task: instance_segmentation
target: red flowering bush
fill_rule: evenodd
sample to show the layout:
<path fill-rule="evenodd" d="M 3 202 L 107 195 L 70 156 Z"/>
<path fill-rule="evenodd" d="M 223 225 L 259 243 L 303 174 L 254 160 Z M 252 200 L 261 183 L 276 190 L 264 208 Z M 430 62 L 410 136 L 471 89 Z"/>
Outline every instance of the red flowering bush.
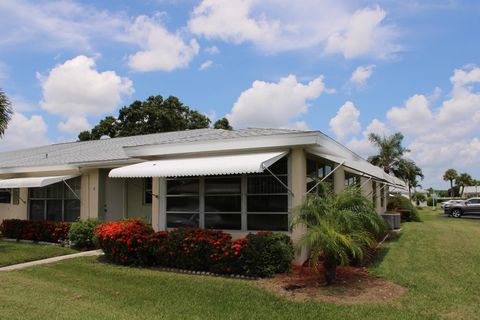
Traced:
<path fill-rule="evenodd" d="M 20 240 L 25 240 L 40 241 L 56 243 L 63 241 L 67 239 L 70 226 L 70 224 L 65 222 L 41 221 L 36 221 L 13 219 L 5 219 L 0 226 L 0 229 L 4 237 Z"/>
<path fill-rule="evenodd" d="M 110 261 L 126 265 L 159 266 L 227 274 L 242 274 L 252 276 L 271 276 L 276 273 L 289 271 L 291 262 L 293 258 L 293 248 L 290 238 L 286 235 L 266 233 L 251 234 L 246 237 L 234 241 L 230 234 L 218 231 L 203 229 L 181 228 L 170 231 L 154 232 L 152 228 L 139 219 L 125 219 L 120 221 L 107 223 L 97 227 L 96 233 L 99 244 Z"/>
<path fill-rule="evenodd" d="M 96 234 L 99 247 L 104 251 L 106 256 L 110 261 L 126 265 L 150 265 L 154 259 L 150 254 L 149 246 L 150 240 L 154 234 L 154 230 L 141 219 L 122 219 L 124 220 L 110 222 L 99 225 L 96 230 Z"/>

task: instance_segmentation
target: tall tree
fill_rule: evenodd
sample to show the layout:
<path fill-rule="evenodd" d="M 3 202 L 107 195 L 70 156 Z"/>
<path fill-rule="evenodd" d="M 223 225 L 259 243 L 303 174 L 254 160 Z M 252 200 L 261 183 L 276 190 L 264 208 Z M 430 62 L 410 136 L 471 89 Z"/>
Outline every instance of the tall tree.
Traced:
<path fill-rule="evenodd" d="M 402 142 L 404 137 L 399 131 L 389 136 L 381 136 L 377 134 L 370 133 L 368 137 L 370 141 L 376 146 L 378 150 L 378 154 L 370 157 L 368 159 L 371 163 L 382 168 L 387 174 L 398 168 L 400 159 L 401 159 L 404 153 L 410 151 L 402 146 Z"/>
<path fill-rule="evenodd" d="M 424 177 L 422 170 L 416 165 L 414 161 L 402 158 L 397 161 L 397 166 L 392 169 L 394 174 L 401 179 L 407 184 L 409 194 L 409 198 L 411 199 L 412 193 L 412 188 L 414 189 L 419 186 L 419 182 L 417 178 L 423 179 Z"/>
<path fill-rule="evenodd" d="M 461 173 L 456 179 L 456 184 L 459 188 L 459 192 L 460 196 L 463 196 L 465 186 L 470 186 L 474 185 L 474 180 L 470 174 L 466 173 Z"/>
<path fill-rule="evenodd" d="M 457 171 L 455 169 L 451 168 L 447 170 L 446 171 L 443 176 L 443 180 L 445 181 L 449 181 L 450 183 L 450 189 L 451 197 L 453 197 L 454 196 L 453 181 L 457 179 L 458 175 Z"/>
<path fill-rule="evenodd" d="M 215 122 L 213 126 L 214 129 L 220 129 L 229 130 L 233 130 L 233 128 L 230 124 L 227 118 L 225 117 L 223 117 Z"/>
<path fill-rule="evenodd" d="M 178 98 L 171 96 L 164 100 L 162 96 L 159 95 L 155 96 L 151 96 L 144 101 L 134 101 L 130 106 L 121 108 L 119 112 L 118 118 L 111 116 L 106 117 L 89 132 L 81 132 L 79 136 L 79 141 L 100 139 L 104 135 L 112 137 L 121 137 L 173 131 L 180 131 L 190 129 L 195 129 L 208 128 L 211 122 L 208 117 L 184 105 Z"/>
<path fill-rule="evenodd" d="M 0 138 L 4 134 L 9 122 L 11 119 L 13 113 L 10 100 L 8 98 L 4 92 L 0 89 Z"/>

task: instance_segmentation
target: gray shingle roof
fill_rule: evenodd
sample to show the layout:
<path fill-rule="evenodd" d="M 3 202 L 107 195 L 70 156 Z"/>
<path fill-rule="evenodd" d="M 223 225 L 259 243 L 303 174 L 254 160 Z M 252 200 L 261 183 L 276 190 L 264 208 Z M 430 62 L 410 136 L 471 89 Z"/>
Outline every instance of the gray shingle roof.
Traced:
<path fill-rule="evenodd" d="M 129 158 L 124 152 L 123 147 L 158 144 L 178 144 L 199 141 L 204 141 L 273 135 L 297 133 L 302 132 L 298 130 L 278 129 L 270 129 L 248 128 L 249 129 L 233 130 L 203 129 L 161 133 L 128 137 L 116 138 L 91 141 L 56 144 L 20 150 L 0 153 L 0 168 L 39 166 L 65 165 L 74 164 L 83 164 L 91 162 L 97 162 L 121 160 L 125 160 Z"/>

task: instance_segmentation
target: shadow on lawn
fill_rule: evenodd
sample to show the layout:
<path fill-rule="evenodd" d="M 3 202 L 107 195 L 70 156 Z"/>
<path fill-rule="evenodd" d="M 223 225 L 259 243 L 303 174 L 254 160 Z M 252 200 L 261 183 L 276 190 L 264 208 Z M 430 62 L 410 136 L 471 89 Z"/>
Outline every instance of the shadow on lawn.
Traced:
<path fill-rule="evenodd" d="M 390 243 L 398 242 L 402 235 L 402 233 L 395 232 L 391 232 L 388 238 L 377 250 L 372 257 L 367 263 L 368 267 L 375 268 L 379 266 L 382 263 L 390 249 L 390 248 L 386 245 Z"/>

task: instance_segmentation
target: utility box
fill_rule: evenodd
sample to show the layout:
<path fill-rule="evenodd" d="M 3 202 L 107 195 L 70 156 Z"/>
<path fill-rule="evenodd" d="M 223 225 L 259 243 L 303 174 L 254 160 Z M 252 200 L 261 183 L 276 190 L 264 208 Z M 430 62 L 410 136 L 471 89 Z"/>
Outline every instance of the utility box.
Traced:
<path fill-rule="evenodd" d="M 382 217 L 388 224 L 392 230 L 396 230 L 400 229 L 401 223 L 401 214 L 397 212 L 387 212 L 381 215 Z"/>

